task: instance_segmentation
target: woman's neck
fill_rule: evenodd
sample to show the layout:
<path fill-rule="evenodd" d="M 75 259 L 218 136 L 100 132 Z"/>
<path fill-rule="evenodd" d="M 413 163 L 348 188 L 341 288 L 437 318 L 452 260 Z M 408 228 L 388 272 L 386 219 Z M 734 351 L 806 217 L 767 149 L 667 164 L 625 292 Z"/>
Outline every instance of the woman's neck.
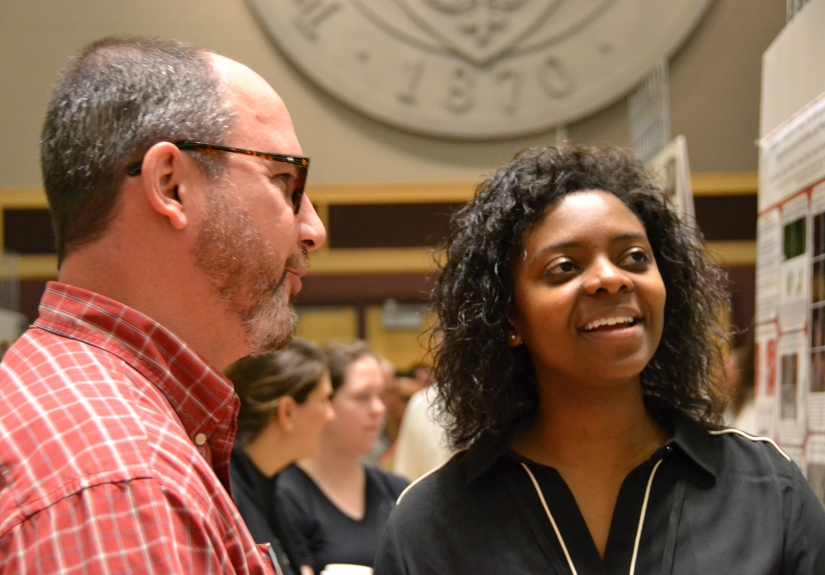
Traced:
<path fill-rule="evenodd" d="M 267 477 L 272 477 L 294 461 L 294 457 L 291 456 L 285 441 L 279 441 L 267 430 L 244 446 L 244 451 L 254 465 L 261 473 Z"/>
<path fill-rule="evenodd" d="M 649 458 L 667 440 L 667 434 L 646 411 L 639 381 L 599 386 L 571 385 L 540 386 L 538 415 L 530 427 L 514 436 L 508 445 L 512 450 L 532 460 L 556 469 L 572 493 L 598 552 L 603 557 L 621 485 L 630 472 Z"/>
<path fill-rule="evenodd" d="M 516 434 L 510 442 L 511 449 L 535 461 L 558 468 L 607 470 L 615 467 L 618 472 L 629 471 L 646 459 L 667 439 L 667 434 L 646 411 L 640 386 L 628 386 L 623 389 L 591 390 L 569 393 L 557 387 L 548 392 L 546 387 L 540 394 L 539 408 L 535 421 L 525 430 Z"/>
<path fill-rule="evenodd" d="M 317 455 L 299 461 L 300 466 L 312 477 L 328 484 L 350 481 L 354 478 L 360 478 L 363 474 L 363 468 L 359 457 L 336 448 L 322 441 Z"/>

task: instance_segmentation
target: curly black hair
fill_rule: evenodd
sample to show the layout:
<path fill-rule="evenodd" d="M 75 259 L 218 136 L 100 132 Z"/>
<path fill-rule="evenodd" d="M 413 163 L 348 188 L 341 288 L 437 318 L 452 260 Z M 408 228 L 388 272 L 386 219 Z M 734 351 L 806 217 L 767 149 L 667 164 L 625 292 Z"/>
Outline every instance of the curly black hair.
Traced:
<path fill-rule="evenodd" d="M 526 347 L 509 348 L 507 338 L 511 329 L 507 314 L 513 304 L 512 260 L 523 248 L 524 240 L 549 207 L 569 193 L 586 190 L 603 190 L 615 195 L 639 218 L 645 229 L 667 293 L 662 341 L 640 377 L 646 404 L 673 409 L 705 425 L 717 424 L 723 410 L 713 387 L 727 334 L 719 320 L 728 304 L 725 273 L 707 257 L 699 232 L 670 209 L 646 168 L 628 151 L 615 146 L 587 147 L 568 142 L 559 146 L 525 150 L 478 187 L 475 197 L 452 216 L 447 242 L 442 250 L 433 299 L 438 318 L 432 333 L 434 368 L 439 394 L 439 405 L 453 447 L 464 447 L 484 432 L 504 436 L 533 422 L 538 404 L 537 379 Z"/>

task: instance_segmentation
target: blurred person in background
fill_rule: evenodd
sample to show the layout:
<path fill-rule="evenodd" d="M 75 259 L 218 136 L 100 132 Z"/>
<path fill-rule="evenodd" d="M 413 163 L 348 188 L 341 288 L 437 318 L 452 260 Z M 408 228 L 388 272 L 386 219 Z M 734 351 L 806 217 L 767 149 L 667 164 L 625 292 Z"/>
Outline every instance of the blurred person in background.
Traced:
<path fill-rule="evenodd" d="M 373 352 L 381 368 L 384 381 L 384 387 L 380 398 L 388 410 L 393 398 L 395 392 L 396 376 L 396 371 L 395 366 L 390 360 L 385 357 Z M 385 423 L 374 444 L 372 450 L 361 457 L 361 460 L 364 464 L 374 466 L 380 466 L 379 460 L 392 446 L 393 440 L 389 438 L 386 432 L 386 417 Z"/>
<path fill-rule="evenodd" d="M 387 407 L 387 418 L 386 433 L 394 442 L 397 438 L 409 403 L 413 395 L 425 387 L 411 372 L 405 372 L 397 375 L 395 379 L 395 388 Z"/>
<path fill-rule="evenodd" d="M 446 429 L 436 412 L 435 404 L 437 397 L 436 390 L 432 385 L 418 391 L 410 398 L 405 410 L 396 441 L 393 459 L 393 471 L 413 481 L 435 469 L 445 462 L 453 451 L 449 444 Z"/>
<path fill-rule="evenodd" d="M 290 535 L 291 528 L 277 502 L 276 493 L 279 472 L 296 460 L 317 454 L 322 431 L 335 416 L 330 401 L 332 390 L 325 354 L 319 346 L 307 340 L 295 339 L 284 350 L 256 357 L 245 357 L 230 365 L 225 371 L 226 376 L 231 380 L 240 399 L 237 434 L 230 461 L 230 467 L 233 498 L 256 543 L 271 543 L 285 575 L 299 575 L 303 559 L 297 554 Z M 311 573 L 308 567 L 303 567 L 303 573 Z"/>
<path fill-rule="evenodd" d="M 726 424 L 751 434 L 759 435 L 759 427 L 756 420 L 755 391 L 755 339 L 754 335 L 755 327 L 752 325 L 745 343 L 741 347 L 731 350 L 725 361 L 725 375 L 722 390 L 726 404 L 724 419 Z"/>
<path fill-rule="evenodd" d="M 431 386 L 435 381 L 432 367 L 423 363 L 418 363 L 409 369 L 410 376 L 416 379 L 419 383 L 420 388 L 425 388 Z M 437 340 L 433 343 L 437 346 L 441 336 L 436 336 Z"/>
<path fill-rule="evenodd" d="M 388 516 L 408 481 L 396 475 L 362 464 L 361 457 L 372 449 L 382 427 L 386 410 L 381 398 L 385 383 L 381 367 L 376 357 L 364 342 L 344 343 L 335 342 L 326 348 L 333 393 L 332 402 L 336 417 L 322 432 L 319 454 L 300 461 L 284 470 L 278 486 L 278 500 L 287 512 L 301 556 L 309 558 L 309 563 L 317 574 L 329 563 L 342 563 L 372 566 L 378 543 Z"/>
<path fill-rule="evenodd" d="M 385 424 L 376 445 L 381 444 L 381 452 L 377 456 L 375 464 L 383 470 L 397 472 L 395 465 L 398 444 L 399 432 L 409 402 L 413 395 L 422 388 L 420 380 L 416 379 L 412 372 L 397 373 L 383 396 L 387 412 Z M 374 448 L 373 453 L 377 452 Z"/>

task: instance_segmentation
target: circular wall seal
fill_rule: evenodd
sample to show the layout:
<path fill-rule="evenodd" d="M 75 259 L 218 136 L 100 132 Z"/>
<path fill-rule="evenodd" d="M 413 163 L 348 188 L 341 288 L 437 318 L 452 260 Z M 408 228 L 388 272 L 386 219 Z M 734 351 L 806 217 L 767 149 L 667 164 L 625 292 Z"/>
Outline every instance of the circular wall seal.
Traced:
<path fill-rule="evenodd" d="M 297 68 L 331 95 L 371 118 L 419 134 L 458 139 L 501 139 L 541 132 L 597 112 L 634 88 L 662 56 L 670 57 L 691 31 L 713 0 L 248 0 L 272 38 Z"/>

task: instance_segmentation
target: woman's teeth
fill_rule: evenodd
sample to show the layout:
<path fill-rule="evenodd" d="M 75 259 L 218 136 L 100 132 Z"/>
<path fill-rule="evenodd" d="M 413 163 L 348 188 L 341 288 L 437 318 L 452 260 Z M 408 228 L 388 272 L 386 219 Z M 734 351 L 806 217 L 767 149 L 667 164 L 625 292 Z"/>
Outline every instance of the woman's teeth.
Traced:
<path fill-rule="evenodd" d="M 586 331 L 591 331 L 604 326 L 613 326 L 622 324 L 627 325 L 634 323 L 634 318 L 627 316 L 623 317 L 616 317 L 604 318 L 592 321 L 585 325 L 583 329 Z"/>

